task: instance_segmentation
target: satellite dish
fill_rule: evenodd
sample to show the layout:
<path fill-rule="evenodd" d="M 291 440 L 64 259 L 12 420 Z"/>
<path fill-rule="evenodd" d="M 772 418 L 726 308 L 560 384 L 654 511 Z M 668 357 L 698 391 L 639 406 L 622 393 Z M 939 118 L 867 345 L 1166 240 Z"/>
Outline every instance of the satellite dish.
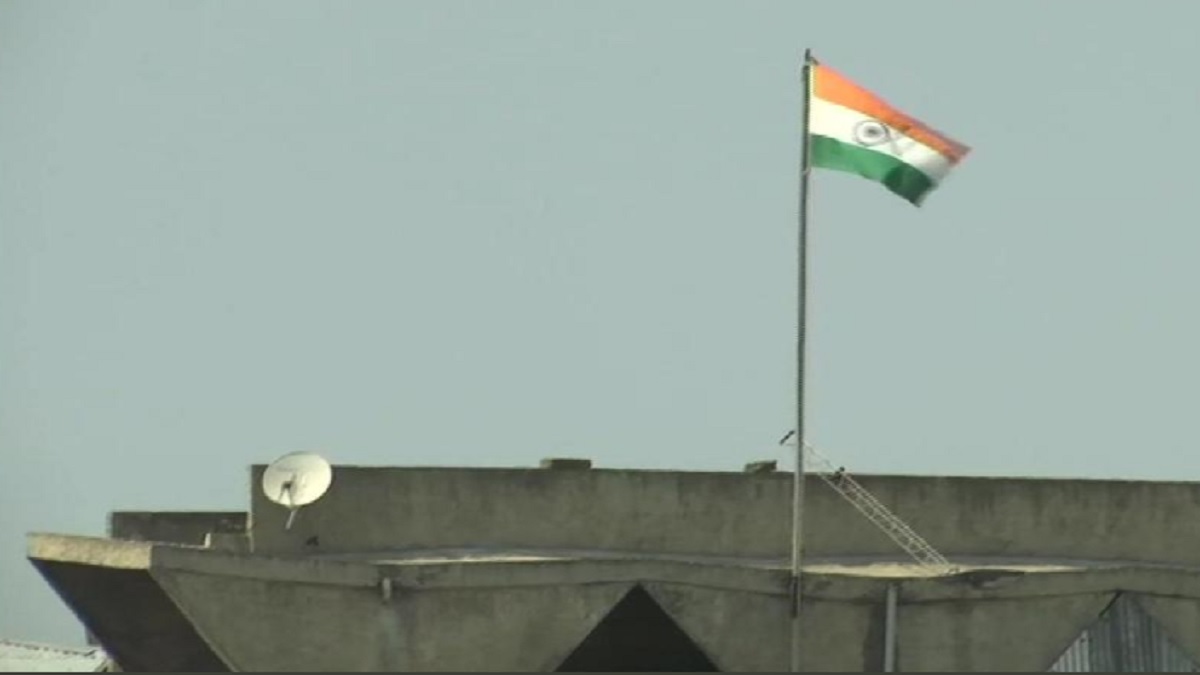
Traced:
<path fill-rule="evenodd" d="M 289 509 L 290 512 L 284 529 L 290 529 L 300 507 L 314 503 L 324 495 L 332 483 L 332 467 L 323 457 L 311 452 L 294 452 L 278 458 L 267 467 L 262 476 L 262 489 L 268 499 Z"/>

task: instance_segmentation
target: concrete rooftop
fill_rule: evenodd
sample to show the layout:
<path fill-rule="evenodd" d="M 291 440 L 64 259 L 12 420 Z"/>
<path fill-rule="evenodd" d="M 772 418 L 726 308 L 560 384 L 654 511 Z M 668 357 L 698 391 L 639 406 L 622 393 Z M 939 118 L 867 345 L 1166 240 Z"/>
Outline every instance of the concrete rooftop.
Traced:
<path fill-rule="evenodd" d="M 29 558 L 125 670 L 555 670 L 572 660 L 613 612 L 676 627 L 713 666 L 725 670 L 779 670 L 787 665 L 790 475 L 775 473 L 710 473 L 573 470 L 335 468 L 333 485 L 325 498 L 301 511 L 291 529 L 284 528 L 288 513 L 256 490 L 263 467 L 253 467 L 248 513 L 114 514 L 112 539 L 36 533 L 29 538 Z M 868 476 L 861 483 L 947 557 L 955 569 L 933 570 L 916 565 L 827 485 L 814 481 L 806 496 L 803 638 L 806 669 L 875 671 L 881 667 L 883 601 L 890 593 L 899 598 L 896 652 L 901 670 L 1045 670 L 1119 597 L 1130 598 L 1188 654 L 1200 655 L 1200 553 L 1191 524 L 1200 521 L 1200 484 L 1184 483 Z"/>

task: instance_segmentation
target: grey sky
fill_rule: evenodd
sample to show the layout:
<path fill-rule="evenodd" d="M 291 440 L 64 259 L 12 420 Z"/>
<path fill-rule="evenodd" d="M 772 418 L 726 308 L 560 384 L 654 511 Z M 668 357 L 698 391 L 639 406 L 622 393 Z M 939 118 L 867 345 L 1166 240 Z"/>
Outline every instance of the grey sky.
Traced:
<path fill-rule="evenodd" d="M 81 642 L 81 628 L 23 557 L 27 530 L 101 534 L 110 509 L 235 509 L 247 504 L 247 466 L 296 449 L 317 449 L 341 464 L 531 465 L 546 455 L 590 456 L 601 466 L 737 470 L 747 460 L 781 455 L 772 444 L 792 423 L 799 55 L 807 45 L 829 64 L 975 150 L 922 210 L 855 176 L 818 173 L 813 188 L 810 438 L 853 471 L 1198 479 L 1192 432 L 1199 374 L 1194 157 L 1200 156 L 1197 11 L 1190 3 L 921 2 L 894 9 L 882 3 L 512 2 L 0 2 L 0 592 L 0 637 Z"/>

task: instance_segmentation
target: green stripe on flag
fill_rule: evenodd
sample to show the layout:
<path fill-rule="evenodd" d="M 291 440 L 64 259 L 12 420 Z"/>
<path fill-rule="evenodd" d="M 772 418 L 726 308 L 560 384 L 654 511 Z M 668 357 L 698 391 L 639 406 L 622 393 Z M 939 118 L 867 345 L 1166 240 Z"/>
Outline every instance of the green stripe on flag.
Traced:
<path fill-rule="evenodd" d="M 892 156 L 859 146 L 842 142 L 826 136 L 812 135 L 811 140 L 811 161 L 814 166 L 851 173 L 879 182 L 892 192 L 917 206 L 936 185 L 930 178 L 919 170 Z"/>

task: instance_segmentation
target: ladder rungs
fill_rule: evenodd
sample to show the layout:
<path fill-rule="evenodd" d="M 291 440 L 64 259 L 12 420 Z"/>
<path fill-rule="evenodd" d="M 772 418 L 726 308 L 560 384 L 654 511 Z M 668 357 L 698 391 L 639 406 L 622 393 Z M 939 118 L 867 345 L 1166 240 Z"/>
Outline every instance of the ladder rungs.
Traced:
<path fill-rule="evenodd" d="M 819 472 L 819 476 L 837 492 L 849 501 L 853 506 L 919 563 L 932 567 L 949 567 L 950 563 L 918 534 L 888 509 L 863 487 L 850 477 L 843 474 L 839 479 L 830 478 L 827 472 Z M 833 467 L 827 460 L 821 463 L 827 467 Z"/>

